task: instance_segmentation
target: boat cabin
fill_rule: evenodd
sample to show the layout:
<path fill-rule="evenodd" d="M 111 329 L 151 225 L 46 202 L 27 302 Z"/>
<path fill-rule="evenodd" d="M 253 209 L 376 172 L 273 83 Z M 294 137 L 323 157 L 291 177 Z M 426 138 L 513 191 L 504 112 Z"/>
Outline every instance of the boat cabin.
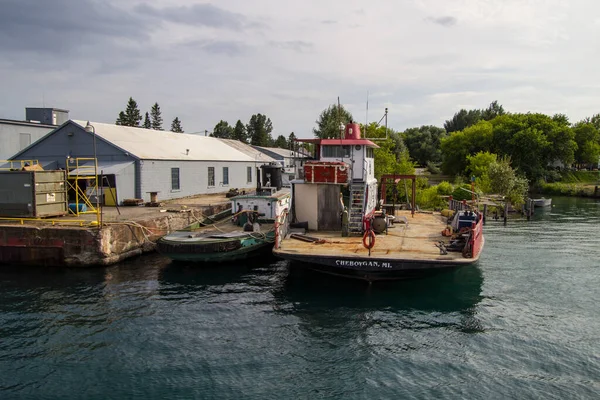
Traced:
<path fill-rule="evenodd" d="M 315 147 L 315 159 L 304 163 L 304 178 L 292 181 L 293 211 L 292 219 L 298 222 L 307 222 L 309 230 L 320 230 L 331 231 L 342 230 L 342 211 L 348 211 L 349 231 L 362 232 L 362 221 L 365 216 L 373 212 L 377 203 L 377 182 L 374 175 L 374 149 L 379 147 L 369 140 L 361 138 L 360 126 L 354 122 L 346 125 L 343 137 L 336 139 L 301 139 L 297 141 L 312 143 Z"/>

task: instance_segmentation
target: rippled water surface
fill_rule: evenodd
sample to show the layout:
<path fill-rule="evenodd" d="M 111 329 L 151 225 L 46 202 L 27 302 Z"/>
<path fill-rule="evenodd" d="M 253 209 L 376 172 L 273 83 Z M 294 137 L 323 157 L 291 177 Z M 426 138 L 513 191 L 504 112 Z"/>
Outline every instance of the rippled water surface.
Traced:
<path fill-rule="evenodd" d="M 532 221 L 510 221 L 508 227 L 490 221 L 486 227 L 486 247 L 478 265 L 426 279 L 370 285 L 301 271 L 275 259 L 259 260 L 250 265 L 209 268 L 172 264 L 155 254 L 105 269 L 75 270 L 0 267 L 0 398 L 99 398 L 250 398 L 254 399 L 331 398 L 457 398 L 480 399 L 503 398 L 599 398 L 600 388 L 600 202 L 580 199 L 554 199 L 555 207 L 538 213 Z"/>

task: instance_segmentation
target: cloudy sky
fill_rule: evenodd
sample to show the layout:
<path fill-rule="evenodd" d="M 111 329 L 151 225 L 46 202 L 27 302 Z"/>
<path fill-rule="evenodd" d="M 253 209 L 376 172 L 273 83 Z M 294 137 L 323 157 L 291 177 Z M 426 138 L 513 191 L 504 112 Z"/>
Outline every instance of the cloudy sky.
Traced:
<path fill-rule="evenodd" d="M 363 123 L 366 118 L 366 99 L 369 92 L 369 121 L 378 121 L 388 106 L 390 126 L 399 130 L 428 123 L 440 126 L 460 108 L 482 108 L 496 99 L 510 112 L 566 113 L 573 121 L 600 112 L 599 79 L 600 2 L 592 0 L 311 0 L 296 1 L 268 0 L 1 0 L 0 21 L 0 118 L 23 119 L 25 106 L 68 108 L 72 118 L 112 123 L 131 95 L 144 113 L 157 101 L 167 122 L 179 116 L 187 133 L 209 130 L 220 120 L 247 122 L 252 114 L 264 113 L 273 121 L 275 135 L 295 132 L 298 137 L 309 137 L 319 112 L 338 99 Z"/>

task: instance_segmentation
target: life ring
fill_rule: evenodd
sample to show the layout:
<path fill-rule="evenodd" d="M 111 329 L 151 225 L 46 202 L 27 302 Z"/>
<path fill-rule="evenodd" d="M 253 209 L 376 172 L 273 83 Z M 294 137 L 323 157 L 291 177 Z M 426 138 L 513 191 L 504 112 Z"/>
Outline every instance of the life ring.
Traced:
<path fill-rule="evenodd" d="M 343 165 L 339 167 L 339 171 L 342 172 L 344 172 L 346 170 L 346 166 L 344 165 Z"/>
<path fill-rule="evenodd" d="M 362 239 L 363 245 L 364 247 L 370 250 L 374 247 L 376 239 L 375 234 L 373 230 L 367 230 L 363 236 L 363 241 Z M 368 244 L 367 242 L 367 238 L 369 238 Z"/>

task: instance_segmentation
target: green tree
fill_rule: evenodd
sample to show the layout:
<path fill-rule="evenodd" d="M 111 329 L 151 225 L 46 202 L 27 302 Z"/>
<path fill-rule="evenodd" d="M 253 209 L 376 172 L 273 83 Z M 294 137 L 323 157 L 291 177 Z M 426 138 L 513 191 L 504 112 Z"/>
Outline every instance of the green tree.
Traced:
<path fill-rule="evenodd" d="M 426 165 L 429 162 L 441 162 L 441 138 L 448 136 L 444 129 L 434 126 L 422 126 L 418 128 L 409 128 L 401 135 L 412 159 L 422 166 Z"/>
<path fill-rule="evenodd" d="M 596 127 L 591 123 L 579 123 L 573 128 L 576 144 L 577 142 L 577 150 L 575 153 L 575 159 L 577 163 L 597 165 L 600 157 L 600 133 Z"/>
<path fill-rule="evenodd" d="M 498 116 L 506 114 L 502 105 L 501 105 L 495 100 L 485 109 L 483 110 L 481 115 L 483 120 L 489 121 L 497 117 Z"/>
<path fill-rule="evenodd" d="M 512 205 L 517 207 L 523 204 L 527 195 L 528 187 L 528 182 L 526 178 L 518 176 L 517 175 L 511 166 L 510 157 L 503 157 L 490 164 L 489 169 L 489 174 L 492 190 L 493 192 L 504 196 L 510 201 Z"/>
<path fill-rule="evenodd" d="M 490 151 L 494 137 L 492 125 L 489 121 L 480 121 L 480 122 L 461 131 L 454 132 L 448 136 L 441 139 L 442 159 L 442 169 L 444 173 L 451 175 L 457 175 L 462 174 L 466 171 L 468 155 L 473 155 L 481 151 Z"/>
<path fill-rule="evenodd" d="M 274 143 L 274 147 L 285 149 L 287 149 L 288 148 L 288 144 L 286 139 L 285 136 L 281 135 L 279 135 L 275 141 Z"/>
<path fill-rule="evenodd" d="M 474 125 L 482 119 L 482 114 L 481 110 L 474 109 L 469 111 L 462 109 L 454 114 L 453 118 L 445 121 L 444 126 L 447 133 L 461 131 L 470 126 Z"/>
<path fill-rule="evenodd" d="M 315 137 L 323 139 L 332 138 L 339 138 L 343 133 L 341 126 L 353 121 L 352 114 L 342 106 L 335 105 L 331 105 L 324 110 L 323 110 L 316 121 L 317 127 L 313 128 L 313 132 Z"/>
<path fill-rule="evenodd" d="M 156 102 L 151 108 L 150 115 L 151 113 L 151 121 L 152 129 L 157 130 L 163 130 L 163 120 L 160 107 Z"/>
<path fill-rule="evenodd" d="M 468 175 L 475 178 L 476 185 L 482 193 L 489 193 L 492 191 L 491 186 L 491 181 L 489 177 L 489 169 L 491 164 L 497 162 L 497 155 L 487 152 L 478 152 L 476 155 L 467 155 L 467 160 L 468 164 L 467 169 Z"/>
<path fill-rule="evenodd" d="M 213 133 L 210 134 L 210 136 L 218 138 L 228 139 L 232 139 L 234 136 L 234 128 L 229 125 L 227 121 L 222 120 L 214 126 Z"/>
<path fill-rule="evenodd" d="M 144 121 L 142 126 L 147 129 L 151 129 L 151 122 L 149 117 L 149 113 L 147 111 L 145 114 Z"/>
<path fill-rule="evenodd" d="M 247 135 L 246 126 L 240 121 L 242 120 L 238 120 L 236 123 L 233 134 L 232 139 L 238 140 L 244 143 L 247 143 L 248 139 L 247 140 Z"/>
<path fill-rule="evenodd" d="M 139 127 L 142 117 L 136 101 L 131 97 L 130 97 L 127 104 L 125 112 L 121 111 L 116 121 L 116 125 Z"/>
<path fill-rule="evenodd" d="M 288 138 L 287 142 L 290 149 L 294 150 L 298 149 L 297 148 L 298 143 L 294 142 L 296 141 L 296 134 L 295 136 L 294 132 L 291 132 L 288 137 Z"/>
<path fill-rule="evenodd" d="M 181 122 L 178 117 L 174 117 L 176 118 L 172 121 L 171 127 L 171 131 L 177 133 L 184 133 L 184 131 L 181 125 Z"/>
<path fill-rule="evenodd" d="M 271 120 L 261 113 L 252 115 L 246 127 L 247 134 L 250 139 L 250 144 L 260 146 L 269 146 L 272 142 L 271 133 L 273 128 Z"/>

